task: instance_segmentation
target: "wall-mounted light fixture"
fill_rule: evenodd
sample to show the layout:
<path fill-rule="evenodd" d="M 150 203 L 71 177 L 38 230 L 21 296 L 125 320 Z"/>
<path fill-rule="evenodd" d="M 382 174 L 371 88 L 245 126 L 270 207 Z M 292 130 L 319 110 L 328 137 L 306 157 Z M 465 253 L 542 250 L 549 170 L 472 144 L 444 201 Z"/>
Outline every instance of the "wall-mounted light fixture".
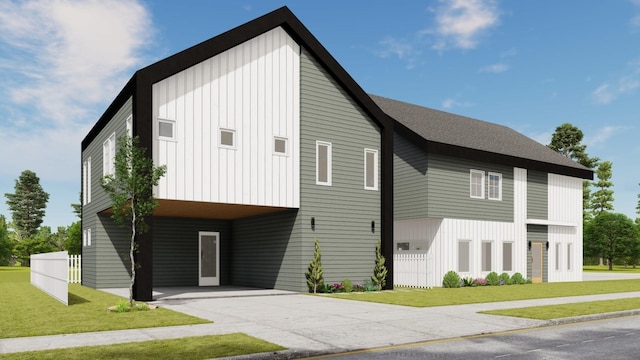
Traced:
<path fill-rule="evenodd" d="M 313 216 L 310 221 L 311 227 L 311 229 L 315 231 L 315 219 Z"/>
<path fill-rule="evenodd" d="M 371 232 L 374 233 L 375 233 L 375 221 L 371 221 Z"/>
<path fill-rule="evenodd" d="M 546 249 L 548 252 L 549 248 L 549 241 L 547 241 L 546 244 Z"/>
<path fill-rule="evenodd" d="M 531 250 L 531 241 L 528 241 L 528 250 Z"/>

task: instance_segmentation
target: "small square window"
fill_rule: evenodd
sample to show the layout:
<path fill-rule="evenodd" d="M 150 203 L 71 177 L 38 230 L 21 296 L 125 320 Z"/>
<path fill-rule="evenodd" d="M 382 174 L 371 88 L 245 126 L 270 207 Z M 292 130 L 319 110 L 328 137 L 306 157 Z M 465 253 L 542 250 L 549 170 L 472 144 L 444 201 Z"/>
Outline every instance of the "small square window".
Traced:
<path fill-rule="evenodd" d="M 220 146 L 234 148 L 235 146 L 235 130 L 224 129 L 220 129 Z"/>
<path fill-rule="evenodd" d="M 175 126 L 175 122 L 170 120 L 158 119 L 158 135 L 159 139 L 166 140 L 176 140 Z"/>
<path fill-rule="evenodd" d="M 274 153 L 278 155 L 286 155 L 287 153 L 287 139 L 285 138 L 278 137 L 274 137 Z"/>

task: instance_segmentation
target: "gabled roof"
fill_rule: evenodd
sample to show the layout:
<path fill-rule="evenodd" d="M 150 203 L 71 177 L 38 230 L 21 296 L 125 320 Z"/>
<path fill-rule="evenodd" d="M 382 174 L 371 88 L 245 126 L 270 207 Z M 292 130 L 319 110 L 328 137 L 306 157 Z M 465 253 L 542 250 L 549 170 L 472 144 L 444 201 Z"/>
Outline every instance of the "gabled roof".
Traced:
<path fill-rule="evenodd" d="M 594 173 L 589 169 L 508 127 L 395 100 L 377 96 L 369 95 L 380 108 L 402 126 L 396 126 L 396 130 L 423 147 L 429 152 L 460 156 L 478 160 L 503 163 L 514 166 L 578 177 L 592 179 Z"/>

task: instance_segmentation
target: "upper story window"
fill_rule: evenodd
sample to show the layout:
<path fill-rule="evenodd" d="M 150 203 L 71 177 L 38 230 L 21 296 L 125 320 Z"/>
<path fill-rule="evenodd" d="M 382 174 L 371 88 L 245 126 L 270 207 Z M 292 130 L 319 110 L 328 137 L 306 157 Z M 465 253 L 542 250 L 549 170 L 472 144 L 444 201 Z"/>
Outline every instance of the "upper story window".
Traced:
<path fill-rule="evenodd" d="M 484 181 L 484 175 L 485 175 L 484 171 L 476 170 L 470 170 L 470 197 L 473 198 L 484 199 L 484 188 L 485 190 Z"/>
<path fill-rule="evenodd" d="M 332 144 L 327 142 L 316 141 L 316 184 L 321 185 L 331 186 L 332 182 Z"/>
<path fill-rule="evenodd" d="M 221 147 L 234 148 L 236 147 L 235 140 L 235 130 L 227 129 L 220 129 L 219 143 Z"/>
<path fill-rule="evenodd" d="M 502 200 L 502 174 L 490 172 L 488 174 L 488 200 Z"/>
<path fill-rule="evenodd" d="M 171 140 L 175 141 L 177 138 L 176 136 L 175 121 L 163 119 L 158 119 L 158 138 L 161 140 Z"/>
<path fill-rule="evenodd" d="M 86 246 L 91 246 L 91 230 L 90 228 L 88 229 L 83 230 L 83 244 L 86 248 Z"/>
<path fill-rule="evenodd" d="M 103 176 L 114 174 L 115 170 L 115 153 L 116 137 L 114 132 L 103 144 Z"/>
<path fill-rule="evenodd" d="M 364 188 L 367 190 L 378 190 L 378 151 L 373 149 L 364 149 Z"/>
<path fill-rule="evenodd" d="M 82 173 L 83 179 L 82 187 L 83 201 L 83 206 L 91 202 L 91 157 L 90 157 L 83 162 L 83 175 Z"/>
<path fill-rule="evenodd" d="M 279 155 L 287 155 L 287 138 L 281 137 L 274 137 L 274 146 L 273 150 L 274 154 Z"/>

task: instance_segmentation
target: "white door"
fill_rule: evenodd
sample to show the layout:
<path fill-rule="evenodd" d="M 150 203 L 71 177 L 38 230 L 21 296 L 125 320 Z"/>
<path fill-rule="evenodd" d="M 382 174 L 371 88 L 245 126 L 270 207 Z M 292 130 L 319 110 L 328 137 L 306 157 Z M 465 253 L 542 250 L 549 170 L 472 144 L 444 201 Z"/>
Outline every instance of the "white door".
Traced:
<path fill-rule="evenodd" d="M 219 286 L 219 232 L 199 232 L 199 286 Z"/>

